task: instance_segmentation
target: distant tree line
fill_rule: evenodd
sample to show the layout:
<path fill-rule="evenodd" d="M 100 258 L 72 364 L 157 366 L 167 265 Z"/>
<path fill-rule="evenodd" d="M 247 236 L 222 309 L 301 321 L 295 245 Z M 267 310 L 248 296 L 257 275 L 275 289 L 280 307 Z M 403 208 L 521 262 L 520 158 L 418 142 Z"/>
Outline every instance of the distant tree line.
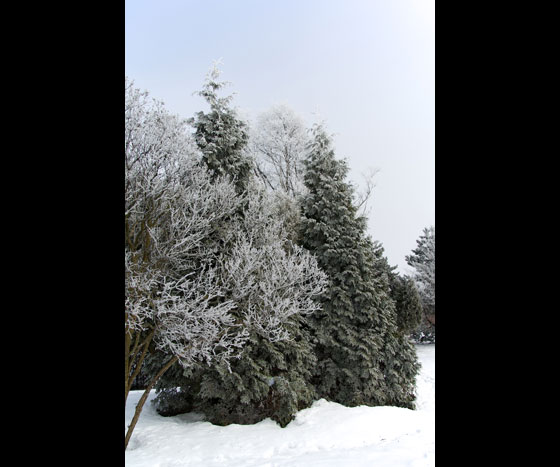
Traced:
<path fill-rule="evenodd" d="M 162 416 L 197 410 L 214 424 L 253 423 L 269 417 L 285 427 L 299 411 L 321 398 L 347 405 L 389 405 L 414 408 L 415 380 L 419 367 L 413 340 L 424 320 L 435 318 L 433 255 L 434 236 L 429 229 L 407 261 L 418 273 L 412 277 L 400 276 L 388 263 L 381 244 L 367 234 L 367 218 L 358 210 L 365 202 L 348 180 L 348 165 L 334 155 L 331 137 L 320 123 L 308 129 L 294 111 L 279 105 L 262 114 L 253 126 L 241 119 L 232 104 L 232 96 L 221 97 L 220 70 L 212 67 L 199 94 L 209 107 L 186 121 L 172 114 L 126 78 L 125 121 L 125 403 L 131 390 L 144 389 L 125 437 L 125 449 L 151 389 L 156 388 L 155 407 Z"/>

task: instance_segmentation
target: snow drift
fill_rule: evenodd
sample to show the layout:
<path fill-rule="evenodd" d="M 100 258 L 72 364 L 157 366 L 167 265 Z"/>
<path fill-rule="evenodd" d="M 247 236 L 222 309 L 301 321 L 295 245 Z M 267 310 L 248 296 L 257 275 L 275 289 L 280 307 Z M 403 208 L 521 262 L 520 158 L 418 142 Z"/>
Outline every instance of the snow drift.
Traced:
<path fill-rule="evenodd" d="M 241 425 L 217 426 L 205 421 L 203 415 L 192 413 L 169 417 L 160 417 L 149 402 L 146 404 L 125 455 L 126 465 L 130 467 L 180 467 L 195 466 L 216 467 L 233 466 L 238 467 L 267 466 L 271 467 L 316 466 L 406 466 L 423 467 L 434 466 L 435 459 L 435 345 L 419 345 L 417 349 L 422 368 L 417 380 L 417 409 L 413 410 L 395 407 L 347 407 L 321 399 L 307 409 L 300 411 L 292 422 L 283 429 L 269 418 L 253 425 Z M 126 406 L 125 430 L 132 417 L 136 403 L 143 391 L 132 391 Z M 153 390 L 149 400 L 156 396 Z"/>

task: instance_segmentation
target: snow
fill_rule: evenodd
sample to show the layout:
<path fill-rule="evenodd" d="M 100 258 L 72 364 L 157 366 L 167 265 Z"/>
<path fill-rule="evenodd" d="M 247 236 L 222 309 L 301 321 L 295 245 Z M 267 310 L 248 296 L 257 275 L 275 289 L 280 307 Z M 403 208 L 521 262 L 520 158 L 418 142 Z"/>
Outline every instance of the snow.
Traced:
<path fill-rule="evenodd" d="M 283 429 L 269 418 L 253 425 L 241 425 L 217 426 L 205 421 L 202 414 L 191 413 L 168 417 L 159 416 L 149 401 L 155 397 L 155 390 L 151 393 L 137 424 L 125 454 L 125 465 L 129 467 L 180 467 L 193 466 L 216 467 L 301 467 L 326 466 L 427 467 L 435 465 L 435 345 L 416 345 L 418 356 L 422 366 L 417 382 L 417 409 L 413 410 L 395 407 L 370 407 L 362 406 L 350 408 L 322 399 L 314 403 L 310 408 L 300 411 L 292 422 Z M 142 391 L 132 391 L 127 401 L 125 427 L 129 424 Z"/>

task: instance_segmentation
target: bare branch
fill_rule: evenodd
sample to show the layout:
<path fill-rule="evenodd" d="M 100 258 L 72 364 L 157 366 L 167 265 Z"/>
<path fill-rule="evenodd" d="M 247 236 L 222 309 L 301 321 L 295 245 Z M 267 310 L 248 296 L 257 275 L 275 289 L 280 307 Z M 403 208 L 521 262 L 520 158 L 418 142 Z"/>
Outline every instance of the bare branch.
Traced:
<path fill-rule="evenodd" d="M 358 212 L 358 215 L 363 216 L 368 216 L 370 212 L 370 208 L 368 208 L 368 203 L 370 199 L 374 189 L 376 185 L 374 181 L 375 176 L 381 171 L 377 168 L 369 168 L 367 173 L 362 175 L 365 185 L 362 191 L 356 193 L 355 197 L 355 201 L 354 205 Z"/>

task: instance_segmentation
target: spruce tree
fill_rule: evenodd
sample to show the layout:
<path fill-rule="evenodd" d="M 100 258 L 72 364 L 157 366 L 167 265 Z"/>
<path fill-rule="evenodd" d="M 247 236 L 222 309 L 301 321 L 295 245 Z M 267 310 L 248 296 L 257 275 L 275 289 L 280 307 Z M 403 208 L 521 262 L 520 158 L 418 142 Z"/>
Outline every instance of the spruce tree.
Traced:
<path fill-rule="evenodd" d="M 239 118 L 236 111 L 231 105 L 232 95 L 221 97 L 217 93 L 229 83 L 219 81 L 220 71 L 215 65 L 208 73 L 203 88 L 198 94 L 206 100 L 210 107 L 209 112 L 198 111 L 195 118 L 189 120 L 195 129 L 195 139 L 203 155 L 201 159 L 215 177 L 225 175 L 233 177 L 239 193 L 245 191 L 253 170 L 252 162 L 245 152 L 249 137 L 247 124 Z"/>
<path fill-rule="evenodd" d="M 230 371 L 222 365 L 211 371 L 207 371 L 202 375 L 200 388 L 195 407 L 206 415 L 208 421 L 222 426 L 232 423 L 243 424 L 253 424 L 269 417 L 283 427 L 291 421 L 299 410 L 309 407 L 315 398 L 313 387 L 310 383 L 312 370 L 315 364 L 315 358 L 307 334 L 303 329 L 301 323 L 302 317 L 294 317 L 286 326 L 291 335 L 290 340 L 274 343 L 264 340 L 258 334 L 253 333 L 240 359 L 232 363 Z"/>
<path fill-rule="evenodd" d="M 372 239 L 366 234 L 366 218 L 357 216 L 351 185 L 345 181 L 348 171 L 346 163 L 335 158 L 330 139 L 320 125 L 313 129 L 313 140 L 305 165 L 304 179 L 308 192 L 303 201 L 302 209 L 303 213 L 301 237 L 302 245 L 316 256 L 319 264 L 329 277 L 329 288 L 319 299 L 323 309 L 309 318 L 316 356 L 318 361 L 313 380 L 318 396 L 347 406 L 388 404 L 411 407 L 414 397 L 414 379 L 419 366 L 412 345 L 399 334 L 396 323 L 395 304 L 389 295 L 388 282 L 379 275 L 378 259 Z"/>
<path fill-rule="evenodd" d="M 378 405 L 384 402 L 384 381 L 379 356 L 383 346 L 382 337 L 387 318 L 383 313 L 374 285 L 372 251 L 367 248 L 363 219 L 356 217 L 351 186 L 345 180 L 348 170 L 344 161 L 335 159 L 329 138 L 320 126 L 315 126 L 314 137 L 305 166 L 304 182 L 309 192 L 303 201 L 302 245 L 316 255 L 320 266 L 330 278 L 329 288 L 320 298 L 323 310 L 310 319 L 318 363 L 314 381 L 319 396 L 349 406 L 363 404 Z"/>
<path fill-rule="evenodd" d="M 414 345 L 410 335 L 411 329 L 415 327 L 418 322 L 421 311 L 421 306 L 417 292 L 413 282 L 408 278 L 401 278 L 395 271 L 397 266 L 390 266 L 381 243 L 377 241 L 373 245 L 375 259 L 374 268 L 378 294 L 385 297 L 384 301 L 391 312 L 392 318 L 389 322 L 384 334 L 383 361 L 384 374 L 386 386 L 387 405 L 414 408 L 415 391 L 415 379 L 420 367 Z"/>
<path fill-rule="evenodd" d="M 426 314 L 435 314 L 435 228 L 431 226 L 428 228 L 424 228 L 423 232 L 417 240 L 417 248 L 413 250 L 411 255 L 406 256 L 406 262 L 415 269 L 414 278 L 417 284 Z"/>
<path fill-rule="evenodd" d="M 433 225 L 424 229 L 417 241 L 417 247 L 413 250 L 411 255 L 406 256 L 406 261 L 414 270 L 413 279 L 418 289 L 423 309 L 421 322 L 414 331 L 413 336 L 418 342 L 427 343 L 435 343 L 435 229 Z"/>
<path fill-rule="evenodd" d="M 376 258 L 375 269 L 377 278 L 384 286 L 384 290 L 389 294 L 395 305 L 396 324 L 399 331 L 406 334 L 410 334 L 420 323 L 422 311 L 422 305 L 420 295 L 413 279 L 408 276 L 401 276 L 396 270 L 398 266 L 390 266 L 387 258 L 384 254 L 384 248 L 380 241 L 374 241 L 374 251 Z"/>
<path fill-rule="evenodd" d="M 391 295 L 395 301 L 397 321 L 397 326 L 400 331 L 409 334 L 419 325 L 422 317 L 422 303 L 416 286 L 413 280 L 407 276 L 401 276 L 397 274 L 390 277 Z"/>

